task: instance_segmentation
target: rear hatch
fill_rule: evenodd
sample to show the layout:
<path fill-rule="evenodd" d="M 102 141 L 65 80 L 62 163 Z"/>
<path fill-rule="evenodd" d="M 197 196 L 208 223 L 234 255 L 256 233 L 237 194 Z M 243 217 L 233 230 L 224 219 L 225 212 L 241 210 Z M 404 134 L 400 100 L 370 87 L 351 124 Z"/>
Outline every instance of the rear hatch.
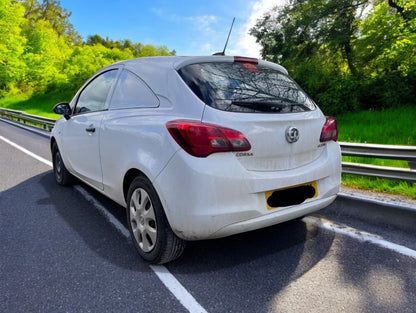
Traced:
<path fill-rule="evenodd" d="M 287 74 L 284 69 L 272 63 L 246 58 L 235 58 L 230 61 L 206 62 L 191 64 L 182 67 L 178 72 L 196 96 L 206 104 L 202 121 L 208 123 L 215 124 L 240 131 L 247 138 L 251 145 L 251 150 L 235 153 L 241 163 L 247 170 L 260 171 L 267 171 L 286 170 L 296 168 L 314 161 L 322 152 L 325 145 L 320 142 L 320 135 L 326 119 L 315 104 L 308 96 Z"/>

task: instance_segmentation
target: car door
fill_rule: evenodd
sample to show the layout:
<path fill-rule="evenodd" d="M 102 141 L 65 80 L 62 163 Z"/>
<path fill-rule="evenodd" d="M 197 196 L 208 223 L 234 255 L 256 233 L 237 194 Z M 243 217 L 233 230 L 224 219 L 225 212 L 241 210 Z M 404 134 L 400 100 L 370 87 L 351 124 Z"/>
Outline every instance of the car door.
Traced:
<path fill-rule="evenodd" d="M 74 110 L 74 114 L 67 122 L 64 129 L 63 138 L 63 144 L 68 162 L 68 167 L 79 177 L 97 188 L 103 189 L 101 164 L 99 144 L 100 140 L 102 119 L 107 107 L 107 100 L 116 79 L 117 73 L 117 69 L 113 69 L 100 74 L 90 81 L 84 89 L 79 94 L 77 98 Z"/>

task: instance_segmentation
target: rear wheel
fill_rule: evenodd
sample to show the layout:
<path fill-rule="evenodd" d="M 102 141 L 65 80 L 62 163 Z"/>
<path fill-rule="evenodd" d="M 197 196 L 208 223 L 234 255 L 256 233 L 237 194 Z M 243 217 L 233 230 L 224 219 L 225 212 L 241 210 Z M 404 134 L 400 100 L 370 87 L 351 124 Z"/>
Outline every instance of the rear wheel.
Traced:
<path fill-rule="evenodd" d="M 72 184 L 75 180 L 75 178 L 66 168 L 64 164 L 59 150 L 56 143 L 53 144 L 52 152 L 53 168 L 55 179 L 57 183 L 64 186 Z"/>
<path fill-rule="evenodd" d="M 132 182 L 129 189 L 127 199 L 127 221 L 132 240 L 137 251 L 145 260 L 155 264 L 163 264 L 178 258 L 182 253 L 187 243 L 174 234 L 168 222 L 158 195 L 149 180 L 142 176 L 138 176 Z"/>

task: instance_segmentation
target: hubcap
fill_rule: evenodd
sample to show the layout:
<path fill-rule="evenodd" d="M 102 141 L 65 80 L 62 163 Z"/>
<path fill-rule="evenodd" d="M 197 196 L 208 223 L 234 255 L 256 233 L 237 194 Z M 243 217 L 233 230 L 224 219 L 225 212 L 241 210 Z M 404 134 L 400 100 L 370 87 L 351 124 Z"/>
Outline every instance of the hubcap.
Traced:
<path fill-rule="evenodd" d="M 130 214 L 130 224 L 134 235 L 134 239 L 138 244 L 141 249 L 145 252 L 150 252 L 155 247 L 157 235 L 157 231 L 155 215 L 153 206 L 150 198 L 148 194 L 145 190 L 141 188 L 137 188 L 133 193 L 130 202 L 129 206 Z"/>

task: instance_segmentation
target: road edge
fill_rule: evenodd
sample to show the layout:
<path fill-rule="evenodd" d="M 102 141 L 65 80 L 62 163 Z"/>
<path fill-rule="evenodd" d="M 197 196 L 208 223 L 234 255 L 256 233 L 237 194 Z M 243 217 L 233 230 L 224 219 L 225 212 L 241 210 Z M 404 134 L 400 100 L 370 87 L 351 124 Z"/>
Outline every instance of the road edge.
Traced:
<path fill-rule="evenodd" d="M 365 221 L 372 224 L 380 225 L 384 225 L 387 227 L 394 227 L 409 232 L 416 232 L 416 206 L 402 202 L 395 202 L 387 200 L 382 200 L 369 197 L 358 193 L 354 194 L 347 194 L 341 192 L 333 203 L 323 210 L 338 215 L 343 215 Z"/>

